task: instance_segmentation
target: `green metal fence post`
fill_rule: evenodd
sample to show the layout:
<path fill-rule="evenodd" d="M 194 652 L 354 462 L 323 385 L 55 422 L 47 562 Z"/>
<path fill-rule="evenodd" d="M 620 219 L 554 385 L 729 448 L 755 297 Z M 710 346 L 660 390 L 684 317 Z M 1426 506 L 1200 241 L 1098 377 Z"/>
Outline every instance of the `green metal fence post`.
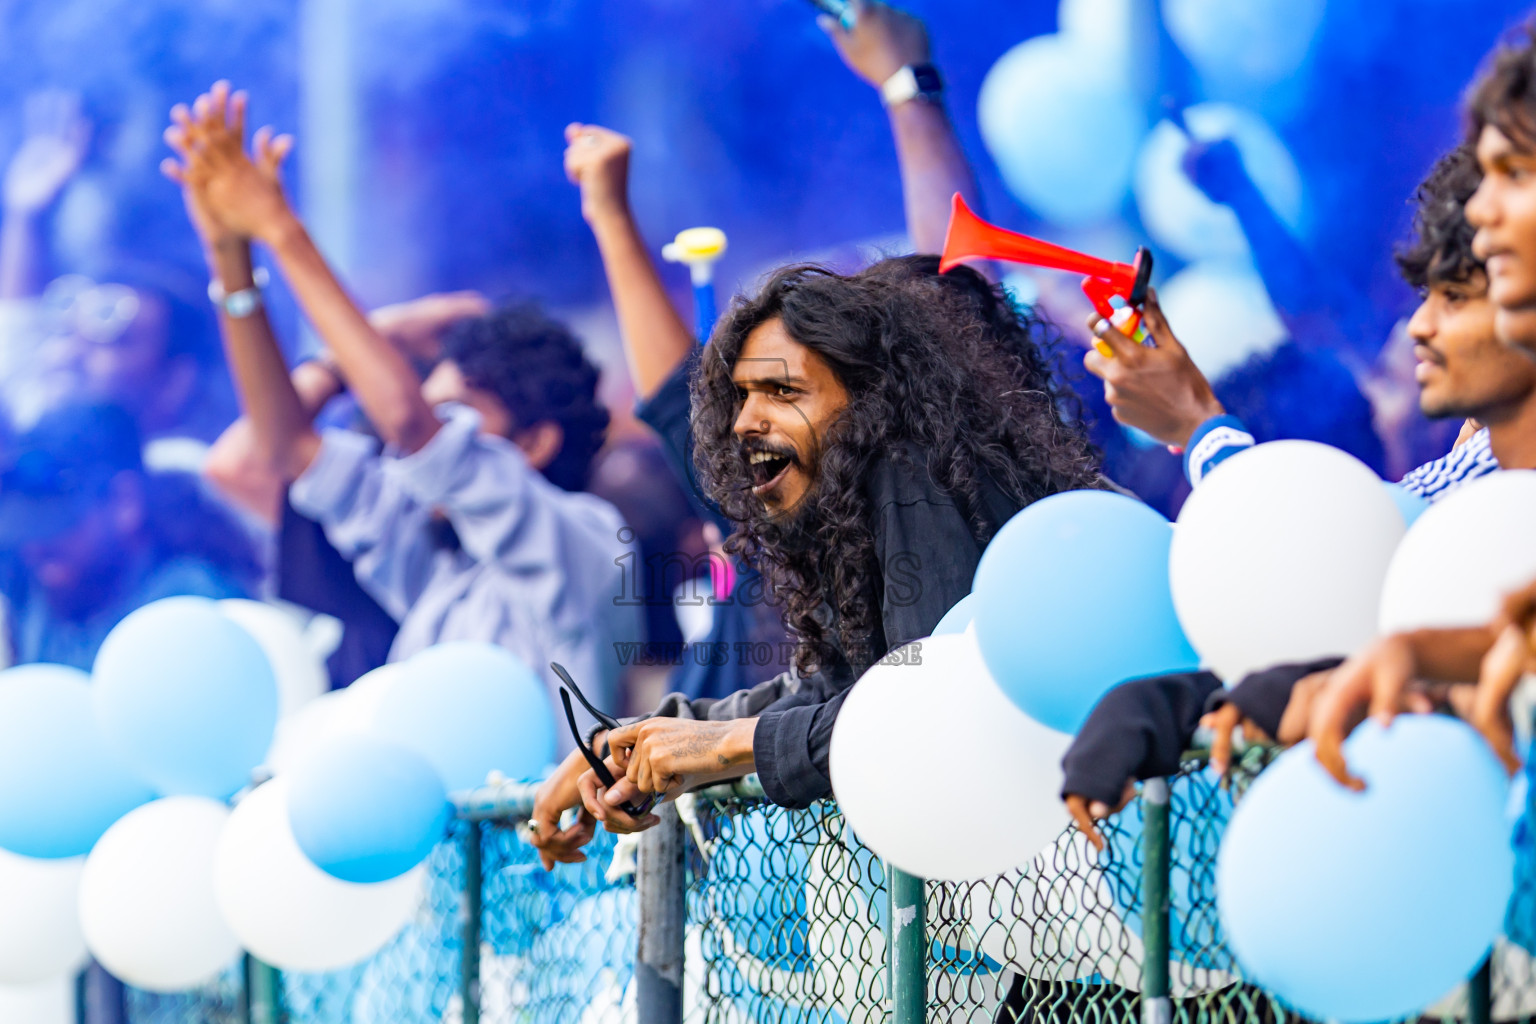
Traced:
<path fill-rule="evenodd" d="M 1168 779 L 1145 780 L 1142 787 L 1143 836 L 1142 841 L 1142 910 L 1144 957 L 1142 972 L 1142 1024 L 1168 1024 L 1173 1016 L 1170 995 L 1170 929 L 1169 906 L 1170 868 L 1170 789 Z"/>
<path fill-rule="evenodd" d="M 463 945 L 461 967 L 462 1024 L 480 1024 L 480 961 L 483 877 L 482 824 L 478 821 L 469 821 L 464 836 L 464 885 L 461 901 Z"/>
<path fill-rule="evenodd" d="M 246 1020 L 251 1024 L 280 1024 L 280 974 L 276 968 L 247 953 L 244 958 L 243 971 L 246 1001 Z"/>
<path fill-rule="evenodd" d="M 926 972 L 928 945 L 925 914 L 926 904 L 923 879 L 904 873 L 887 862 L 885 866 L 888 892 L 888 973 L 891 994 L 892 1024 L 925 1024 L 927 988 Z"/>
<path fill-rule="evenodd" d="M 1468 1024 L 1490 1024 L 1492 1017 L 1492 959 L 1491 955 L 1481 965 L 1468 981 L 1468 1001 L 1469 1005 Z"/>

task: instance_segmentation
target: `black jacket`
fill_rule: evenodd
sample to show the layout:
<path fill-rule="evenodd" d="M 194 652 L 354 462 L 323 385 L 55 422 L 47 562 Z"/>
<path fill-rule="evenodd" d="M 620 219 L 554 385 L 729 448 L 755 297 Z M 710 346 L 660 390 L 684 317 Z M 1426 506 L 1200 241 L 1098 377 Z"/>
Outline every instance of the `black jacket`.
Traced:
<path fill-rule="evenodd" d="M 804 679 L 792 670 L 720 700 L 689 700 L 682 694 L 670 694 L 653 715 L 711 720 L 758 717 L 753 746 L 756 768 L 768 798 L 782 806 L 799 809 L 832 794 L 828 757 L 832 729 L 846 695 L 862 672 L 890 650 L 930 634 L 949 607 L 968 594 L 985 541 L 976 537 L 966 510 L 930 477 L 921 449 L 910 443 L 898 454 L 881 456 L 871 466 L 864 489 L 873 515 L 881 615 L 878 634 L 853 662 L 844 656 Z M 984 513 L 998 527 L 1018 510 L 1019 505 L 990 483 L 981 490 Z"/>

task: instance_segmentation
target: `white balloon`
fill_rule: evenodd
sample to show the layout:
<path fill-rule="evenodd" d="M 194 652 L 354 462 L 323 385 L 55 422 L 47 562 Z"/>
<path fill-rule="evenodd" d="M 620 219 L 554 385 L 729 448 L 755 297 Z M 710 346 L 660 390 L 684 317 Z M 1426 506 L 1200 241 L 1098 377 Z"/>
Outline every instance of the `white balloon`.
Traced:
<path fill-rule="evenodd" d="M 1469 482 L 1425 510 L 1407 533 L 1391 561 L 1381 595 L 1379 625 L 1383 634 L 1422 628 L 1446 628 L 1484 625 L 1494 617 L 1506 595 L 1536 578 L 1536 471 L 1513 470 L 1495 473 Z"/>
<path fill-rule="evenodd" d="M 1154 241 L 1187 260 L 1249 261 L 1251 248 L 1233 209 L 1210 200 L 1185 173 L 1182 163 L 1192 137 L 1198 141 L 1211 142 L 1230 138 L 1239 151 L 1245 171 L 1277 217 L 1294 232 L 1302 231 L 1303 191 L 1302 177 L 1286 146 L 1262 118 L 1242 108 L 1222 103 L 1202 103 L 1184 109 L 1183 116 L 1189 135 L 1169 121 L 1161 121 L 1147 134 L 1135 163 L 1134 190 L 1143 225 Z"/>
<path fill-rule="evenodd" d="M 307 755 L 336 737 L 369 732 L 373 726 L 380 701 L 400 669 L 400 664 L 390 664 L 371 671 L 343 689 L 326 693 L 301 707 L 290 716 L 279 720 L 275 730 L 273 743 L 264 760 L 264 766 L 275 775 L 289 771 Z"/>
<path fill-rule="evenodd" d="M 1253 356 L 1273 351 L 1287 339 L 1289 332 L 1277 314 L 1261 279 L 1250 268 L 1211 264 L 1195 264 L 1182 269 L 1158 289 L 1158 299 L 1169 323 L 1195 363 L 1210 380 L 1217 380 Z"/>
<path fill-rule="evenodd" d="M 80 886 L 80 920 L 90 952 L 113 974 L 134 987 L 160 992 L 182 991 L 210 980 L 230 965 L 239 952 L 239 944 L 219 913 L 215 897 L 214 870 L 216 851 L 230 811 L 224 804 L 204 797 L 174 796 L 157 800 L 131 811 L 108 829 L 87 857 Z"/>
<path fill-rule="evenodd" d="M 1388 564 L 1406 526 L 1386 488 L 1369 468 L 1347 453 L 1315 442 L 1287 440 L 1264 444 L 1233 456 L 1215 468 L 1187 500 L 1178 518 L 1170 553 L 1170 579 L 1175 607 L 1189 640 L 1211 670 L 1233 685 L 1250 672 L 1279 664 L 1353 653 L 1375 636 L 1376 612 Z"/>
<path fill-rule="evenodd" d="M 242 599 L 227 599 L 217 602 L 220 612 L 248 631 L 262 648 L 270 663 L 277 683 L 279 699 L 279 718 L 285 717 L 329 690 L 329 676 L 323 659 L 317 657 L 302 623 L 294 613 L 267 603 Z"/>
<path fill-rule="evenodd" d="M 288 779 L 280 777 L 255 789 L 235 807 L 220 843 L 215 874 L 219 910 L 243 946 L 258 958 L 284 970 L 311 972 L 336 970 L 362 961 L 383 947 L 407 922 L 421 900 L 424 869 L 420 866 L 391 881 L 365 885 L 341 881 L 323 872 L 305 857 L 296 843 L 288 821 Z"/>
<path fill-rule="evenodd" d="M 909 873 L 936 880 L 966 881 L 994 875 L 1025 863 L 1056 837 L 1070 819 L 1059 797 L 1063 776 L 1060 762 L 1072 738 L 1033 721 L 1007 699 L 988 673 L 972 632 L 928 638 L 906 646 L 864 674 L 848 696 L 836 720 L 830 748 L 830 776 L 843 813 L 861 841 Z"/>
<path fill-rule="evenodd" d="M 79 886 L 85 858 L 39 859 L 24 857 L 0 848 L 0 984 L 28 986 L 79 970 L 86 959 L 86 948 L 79 922 Z M 0 1013 L 0 1021 L 11 1019 Z"/>
<path fill-rule="evenodd" d="M 380 667 L 365 674 L 337 694 L 346 698 L 342 703 L 344 709 L 339 715 L 339 726 L 344 733 L 368 732 L 374 728 L 379 707 L 388 691 L 399 677 L 403 668 L 403 663 L 392 663 Z"/>
<path fill-rule="evenodd" d="M 75 980 L 72 973 L 27 985 L 0 985 L 0 1020 L 7 1024 L 76 1024 Z"/>

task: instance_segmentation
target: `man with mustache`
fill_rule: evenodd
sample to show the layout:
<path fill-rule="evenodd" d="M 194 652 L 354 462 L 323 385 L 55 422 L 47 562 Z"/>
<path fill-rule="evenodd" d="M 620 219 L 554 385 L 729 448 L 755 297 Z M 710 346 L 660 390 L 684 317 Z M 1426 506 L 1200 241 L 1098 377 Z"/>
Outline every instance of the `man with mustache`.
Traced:
<path fill-rule="evenodd" d="M 614 832 L 647 827 L 655 819 L 630 817 L 618 805 L 645 795 L 671 795 L 713 780 L 757 771 L 770 800 L 798 808 L 831 794 L 827 754 L 833 723 L 846 693 L 863 671 L 901 644 L 929 635 L 945 611 L 968 592 L 980 554 L 989 538 L 1022 506 L 1065 489 L 1106 486 L 1081 426 L 1063 414 L 1065 400 L 1038 345 L 1042 326 L 1018 312 L 998 289 L 969 267 L 941 275 L 934 256 L 891 258 L 847 277 L 816 266 L 780 270 L 757 296 L 737 302 L 714 333 L 692 387 L 695 460 L 709 495 L 737 527 L 726 548 L 760 569 L 798 642 L 794 670 L 718 702 L 668 699 L 654 716 L 593 739 L 609 748 L 618 784 L 605 792 L 579 761 L 571 760 L 542 787 L 534 815 L 534 839 L 547 862 L 578 859 L 597 819 Z M 580 799 L 587 814 L 563 833 L 555 828 L 560 814 Z"/>
<path fill-rule="evenodd" d="M 1493 324 L 1498 310 L 1489 297 L 1488 278 L 1472 247 L 1473 233 L 1462 209 L 1479 185 L 1480 171 L 1470 147 L 1462 147 L 1442 159 L 1418 191 L 1417 240 L 1397 257 L 1404 279 L 1424 296 L 1407 327 L 1415 342 L 1420 411 L 1432 418 L 1472 419 L 1483 426 L 1452 453 L 1407 475 L 1402 486 L 1433 501 L 1467 481 L 1500 468 L 1536 468 L 1536 362 L 1498 341 Z M 1201 719 L 1214 731 L 1212 762 L 1223 769 L 1230 758 L 1232 732 L 1240 725 L 1250 738 L 1265 737 L 1292 744 L 1304 736 L 1312 707 L 1338 658 L 1307 665 L 1283 666 L 1253 674 L 1227 691 L 1213 674 L 1197 673 L 1128 682 L 1110 692 L 1093 712 L 1065 759 L 1067 803 L 1083 831 L 1096 838 L 1093 823 L 1123 803 L 1129 780 L 1172 774 Z M 1159 439 L 1183 440 L 1193 433 L 1211 438 L 1230 417 L 1197 425 L 1201 415 L 1220 414 L 1200 376 L 1156 315 L 1152 319 L 1160 347 L 1127 353 L 1131 358 L 1111 365 L 1090 352 L 1091 368 L 1115 388 L 1116 414 L 1125 422 L 1154 429 Z M 1191 448 L 1193 480 L 1223 459 L 1252 441 Z M 1112 336 L 1119 354 L 1123 338 Z"/>
<path fill-rule="evenodd" d="M 1385 720 L 1402 710 L 1422 710 L 1427 704 L 1422 685 L 1468 683 L 1483 677 L 1471 700 L 1470 717 L 1511 771 L 1518 765 L 1507 702 L 1524 671 L 1536 667 L 1530 636 L 1536 605 L 1536 585 L 1510 598 L 1503 612 L 1484 628 L 1428 629 L 1383 638 L 1337 669 L 1311 715 L 1307 735 L 1315 741 L 1320 762 L 1342 783 L 1357 789 L 1364 785 L 1350 774 L 1342 749 L 1345 737 L 1367 711 Z M 1469 94 L 1469 142 L 1474 145 L 1482 179 L 1465 208 L 1466 219 L 1476 232 L 1472 245 L 1475 255 L 1486 263 L 1488 298 L 1493 306 L 1493 329 L 1499 340 L 1524 357 L 1536 360 L 1536 38 L 1528 31 L 1523 41 L 1499 49 Z M 1536 462 L 1506 464 L 1501 454 L 1500 463 L 1508 468 L 1536 466 Z"/>

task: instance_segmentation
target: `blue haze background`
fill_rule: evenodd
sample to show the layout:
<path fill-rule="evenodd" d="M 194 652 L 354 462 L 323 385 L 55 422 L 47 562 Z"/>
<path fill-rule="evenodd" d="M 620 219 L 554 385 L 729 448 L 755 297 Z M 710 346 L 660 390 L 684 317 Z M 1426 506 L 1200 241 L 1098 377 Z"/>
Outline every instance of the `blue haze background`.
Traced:
<path fill-rule="evenodd" d="M 167 110 L 223 76 L 252 91 L 252 120 L 300 134 L 288 179 L 311 223 L 361 299 L 370 306 L 439 289 L 476 287 L 497 297 L 533 295 L 569 313 L 611 353 L 612 333 L 600 263 L 560 164 L 565 123 L 593 120 L 634 136 L 633 197 L 640 223 L 655 248 L 681 228 L 707 222 L 725 228 L 732 242 L 718 277 L 728 292 L 784 259 L 903 232 L 901 196 L 890 132 L 874 92 L 845 69 L 802 0 L 626 0 L 449 0 L 441 3 L 233 0 L 200 3 L 110 0 L 9 1 L 0 10 L 0 159 L 17 145 L 22 97 L 43 86 L 79 89 L 98 128 L 86 169 L 67 191 L 53 226 L 55 269 L 110 279 L 116 266 L 160 264 L 196 295 L 204 272 L 175 190 L 157 171 Z M 1390 247 L 1407 229 L 1411 188 L 1434 159 L 1461 136 L 1457 100 L 1484 54 L 1526 9 L 1507 0 L 1338 0 L 1328 3 L 1304 67 L 1283 86 L 1247 95 L 1201 78 L 1150 16 L 1156 83 L 1143 91 L 1149 122 L 1158 120 L 1157 97 L 1237 99 L 1265 117 L 1296 158 L 1307 195 L 1304 241 L 1318 260 L 1368 295 L 1389 326 L 1412 302 L 1390 262 Z M 976 168 L 992 220 L 1072 243 L 1086 237 L 1043 222 L 1006 190 L 977 132 L 976 99 L 987 70 L 1010 46 L 1057 28 L 1055 4 L 914 1 L 907 6 L 928 21 L 959 135 Z M 307 187 L 336 152 L 352 153 L 346 187 L 325 204 Z M 1136 202 L 1127 193 L 1118 230 L 1090 237 L 1137 240 Z M 305 137 L 305 124 L 345 124 L 351 137 Z M 278 321 L 286 338 L 297 336 L 291 308 Z M 1178 268 L 1178 261 L 1160 253 L 1159 280 Z M 674 269 L 668 280 L 682 299 L 686 275 Z M 1358 340 L 1367 356 L 1384 337 Z M 317 101 L 332 120 L 313 120 Z"/>

